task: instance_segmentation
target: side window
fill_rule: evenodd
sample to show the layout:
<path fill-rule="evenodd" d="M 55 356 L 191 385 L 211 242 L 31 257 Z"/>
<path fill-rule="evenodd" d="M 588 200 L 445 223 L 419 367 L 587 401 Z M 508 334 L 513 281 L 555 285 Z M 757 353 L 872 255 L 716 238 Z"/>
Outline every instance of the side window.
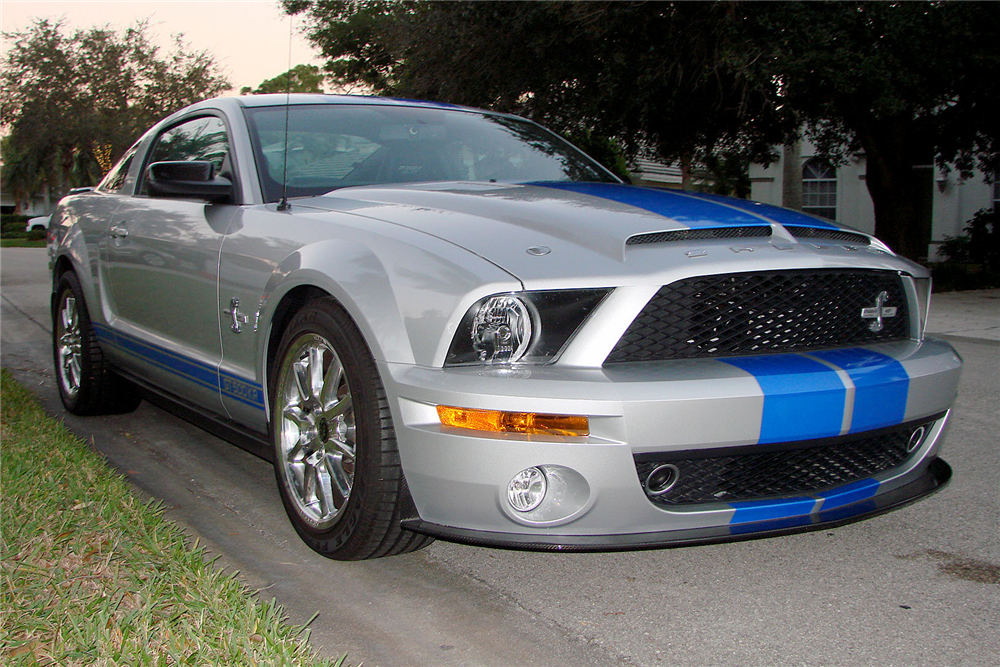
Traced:
<path fill-rule="evenodd" d="M 803 166 L 802 179 L 802 210 L 806 212 L 832 220 L 836 220 L 837 190 L 836 170 L 827 162 L 818 158 L 813 158 L 806 161 Z"/>
<path fill-rule="evenodd" d="M 138 143 L 130 148 L 122 157 L 118 162 L 105 176 L 97 187 L 98 190 L 106 192 L 118 192 L 124 185 L 132 162 L 138 148 Z"/>
<path fill-rule="evenodd" d="M 214 164 L 216 174 L 224 175 L 229 169 L 229 143 L 225 125 L 220 118 L 213 116 L 205 116 L 186 121 L 167 130 L 158 137 L 150 153 L 147 164 L 166 161 L 208 161 Z"/>
<path fill-rule="evenodd" d="M 1000 212 L 1000 173 L 994 175 L 993 186 L 992 184 L 993 192 L 993 208 L 995 212 Z"/>

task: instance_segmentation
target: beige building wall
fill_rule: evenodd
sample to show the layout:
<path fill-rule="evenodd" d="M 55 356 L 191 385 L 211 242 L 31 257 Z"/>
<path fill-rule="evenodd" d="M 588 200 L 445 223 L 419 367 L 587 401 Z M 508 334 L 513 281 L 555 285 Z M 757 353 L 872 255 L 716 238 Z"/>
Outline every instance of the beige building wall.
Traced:
<path fill-rule="evenodd" d="M 933 193 L 931 242 L 928 248 L 928 256 L 931 261 L 938 259 L 937 249 L 947 236 L 959 236 L 967 222 L 978 210 L 994 205 L 994 187 L 985 181 L 983 175 L 978 173 L 971 179 L 961 180 L 956 172 L 946 174 L 936 167 Z M 779 159 L 770 165 L 752 164 L 750 168 L 751 199 L 780 206 L 788 205 L 788 192 L 794 192 L 794 185 L 785 184 L 785 179 L 797 177 L 801 182 L 802 164 L 818 155 L 815 146 L 807 140 L 802 140 L 797 147 L 776 146 Z M 865 183 L 866 167 L 864 156 L 856 156 L 848 164 L 837 167 L 837 222 L 867 233 L 873 233 L 875 226 L 874 207 Z"/>

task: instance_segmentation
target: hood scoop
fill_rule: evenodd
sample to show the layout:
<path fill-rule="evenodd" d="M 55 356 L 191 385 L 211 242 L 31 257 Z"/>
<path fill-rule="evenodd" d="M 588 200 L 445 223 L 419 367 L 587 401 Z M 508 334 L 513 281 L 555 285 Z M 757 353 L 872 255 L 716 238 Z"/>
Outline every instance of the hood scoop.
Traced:
<path fill-rule="evenodd" d="M 867 235 L 836 229 L 829 229 L 801 226 L 784 225 L 785 229 L 793 236 L 797 238 L 802 238 L 823 239 L 847 242 L 862 245 L 871 245 L 871 240 Z"/>
<path fill-rule="evenodd" d="M 758 237 L 769 237 L 773 234 L 770 226 L 754 226 L 741 226 L 710 228 L 691 229 L 646 233 L 634 235 L 627 239 L 626 245 L 655 244 L 698 240 Z"/>

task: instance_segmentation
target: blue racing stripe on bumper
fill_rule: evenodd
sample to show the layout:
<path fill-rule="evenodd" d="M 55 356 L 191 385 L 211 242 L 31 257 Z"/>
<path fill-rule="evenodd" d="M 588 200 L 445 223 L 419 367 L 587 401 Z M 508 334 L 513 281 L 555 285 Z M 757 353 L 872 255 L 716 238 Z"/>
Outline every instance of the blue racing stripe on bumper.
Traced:
<path fill-rule="evenodd" d="M 816 506 L 817 502 L 816 498 L 804 496 L 785 499 L 735 502 L 729 504 L 736 510 L 730 520 L 729 524 L 736 524 L 784 519 L 803 515 L 808 516 Z"/>
<path fill-rule="evenodd" d="M 812 355 L 837 366 L 847 373 L 855 387 L 854 406 L 849 433 L 855 433 L 900 424 L 904 420 L 909 390 L 909 374 L 900 362 L 884 354 L 859 348 L 814 352 Z"/>
<path fill-rule="evenodd" d="M 826 511 L 871 498 L 876 494 L 881 483 L 874 479 L 865 479 L 815 494 L 824 500 L 819 510 Z"/>
<path fill-rule="evenodd" d="M 721 205 L 696 197 L 673 193 L 669 191 L 607 183 L 569 182 L 535 182 L 528 185 L 539 186 L 568 191 L 613 201 L 651 212 L 665 217 L 694 229 L 718 228 L 736 226 L 758 226 L 769 227 L 770 223 L 762 218 L 742 212 L 736 208 Z"/>
<path fill-rule="evenodd" d="M 880 482 L 874 479 L 864 479 L 808 496 L 766 500 L 733 502 L 729 504 L 735 511 L 729 521 L 730 525 L 753 524 L 764 522 L 782 522 L 781 525 L 799 525 L 810 523 L 814 514 L 819 515 L 860 503 L 875 496 L 880 486 Z M 770 527 L 778 527 L 778 523 Z M 849 515 L 850 511 L 844 510 Z"/>
<path fill-rule="evenodd" d="M 813 439 L 840 435 L 843 423 L 846 395 L 846 388 L 834 370 L 818 361 L 799 355 L 786 354 L 780 355 L 726 359 L 720 360 L 753 374 L 765 397 L 759 439 L 760 444 Z"/>

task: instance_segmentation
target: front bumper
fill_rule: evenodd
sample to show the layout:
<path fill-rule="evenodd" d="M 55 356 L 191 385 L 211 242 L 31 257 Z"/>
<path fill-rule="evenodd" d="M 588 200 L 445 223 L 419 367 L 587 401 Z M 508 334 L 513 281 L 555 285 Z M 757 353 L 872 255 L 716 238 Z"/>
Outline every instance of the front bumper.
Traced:
<path fill-rule="evenodd" d="M 921 499 L 943 488 L 950 480 L 953 471 L 943 459 L 936 458 L 931 461 L 923 474 L 912 481 L 877 496 L 832 509 L 780 518 L 756 521 L 735 525 L 721 525 L 643 533 L 573 536 L 550 535 L 533 533 L 503 533 L 447 527 L 412 518 L 402 524 L 407 529 L 442 539 L 473 545 L 540 551 L 609 551 L 669 547 L 678 547 L 772 537 L 793 533 L 825 529 L 859 521 L 896 509 Z"/>
<path fill-rule="evenodd" d="M 946 342 L 927 340 L 852 350 L 736 359 L 623 364 L 612 368 L 525 367 L 506 370 L 467 368 L 445 370 L 384 363 L 380 368 L 393 409 L 401 461 L 419 518 L 406 522 L 406 528 L 458 541 L 524 548 L 616 549 L 741 539 L 841 524 L 893 509 L 939 489 L 950 478 L 950 468 L 936 457 L 957 387 L 962 360 Z M 661 456 L 807 442 L 856 435 L 909 423 L 930 424 L 918 446 L 897 465 L 861 479 L 793 494 L 666 507 L 650 501 L 637 474 L 637 461 Z M 442 427 L 435 412 L 439 404 L 485 409 L 589 416 L 591 433 L 588 437 L 536 436 L 488 433 Z M 507 502 L 507 485 L 520 470 L 540 466 L 549 482 L 549 493 L 537 509 L 521 514 Z"/>

